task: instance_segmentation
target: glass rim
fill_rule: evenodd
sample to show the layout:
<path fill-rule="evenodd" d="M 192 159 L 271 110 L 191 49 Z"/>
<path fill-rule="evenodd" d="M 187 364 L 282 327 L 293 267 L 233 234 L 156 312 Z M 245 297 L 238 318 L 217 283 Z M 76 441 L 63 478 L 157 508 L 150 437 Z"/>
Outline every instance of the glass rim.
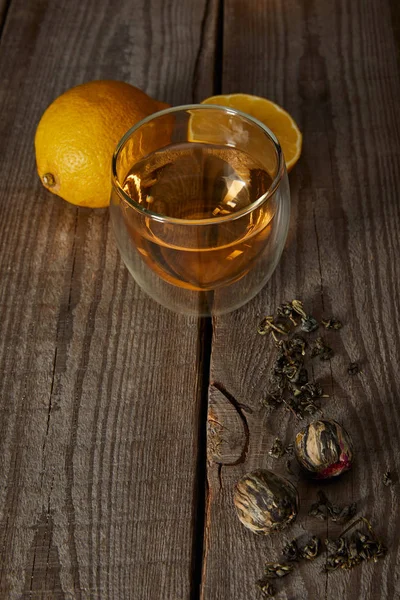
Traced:
<path fill-rule="evenodd" d="M 285 163 L 282 149 L 276 136 L 267 126 L 257 119 L 239 110 L 220 105 L 208 104 L 188 104 L 168 108 L 151 114 L 139 121 L 127 131 L 118 143 L 112 157 L 112 186 L 123 200 L 140 213 L 158 222 L 185 225 L 210 225 L 233 221 L 252 212 L 274 195 L 285 173 Z M 160 214 L 149 210 L 132 199 L 123 189 L 117 174 L 117 158 L 128 140 L 140 127 L 153 120 L 168 114 L 198 109 L 203 110 L 217 109 L 234 116 L 238 116 L 259 127 L 272 143 L 277 157 L 277 166 L 276 173 L 267 191 L 246 207 L 232 214 L 202 219 L 184 219 Z M 228 147 L 236 147 L 224 144 Z"/>

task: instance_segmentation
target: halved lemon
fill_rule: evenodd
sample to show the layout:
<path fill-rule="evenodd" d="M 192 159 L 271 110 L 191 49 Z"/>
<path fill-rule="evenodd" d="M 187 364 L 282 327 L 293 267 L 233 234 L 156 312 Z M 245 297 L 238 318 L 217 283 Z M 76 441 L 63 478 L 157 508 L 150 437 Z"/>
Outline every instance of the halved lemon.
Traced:
<path fill-rule="evenodd" d="M 248 94 L 237 93 L 228 95 L 218 95 L 207 98 L 200 103 L 205 104 L 210 104 L 224 106 L 239 110 L 257 119 L 267 126 L 277 137 L 284 153 L 287 170 L 291 170 L 300 157 L 302 145 L 302 135 L 296 123 L 289 113 L 281 107 L 268 99 Z"/>

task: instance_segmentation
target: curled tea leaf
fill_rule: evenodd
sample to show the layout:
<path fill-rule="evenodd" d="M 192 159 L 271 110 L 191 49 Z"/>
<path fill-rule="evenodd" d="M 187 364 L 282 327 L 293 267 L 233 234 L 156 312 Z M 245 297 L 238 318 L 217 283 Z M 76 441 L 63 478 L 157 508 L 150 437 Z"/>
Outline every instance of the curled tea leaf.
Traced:
<path fill-rule="evenodd" d="M 264 597 L 271 598 L 269 597 L 274 597 L 275 593 L 275 591 L 274 586 L 270 583 L 268 579 L 262 579 L 258 581 L 257 581 L 256 585 L 260 590 Z"/>
<path fill-rule="evenodd" d="M 284 547 L 282 551 L 284 557 L 287 561 L 294 562 L 299 561 L 301 557 L 300 551 L 298 547 L 297 541 L 294 538 L 292 541 L 287 543 Z"/>
<path fill-rule="evenodd" d="M 286 560 L 290 562 L 297 562 L 302 559 L 310 560 L 314 560 L 318 556 L 321 546 L 320 540 L 317 536 L 313 536 L 303 547 L 299 547 L 296 539 L 292 540 L 292 541 L 285 545 L 282 552 Z"/>
<path fill-rule="evenodd" d="M 351 362 L 347 370 L 348 374 L 353 376 L 359 373 L 360 371 L 359 366 L 357 362 Z"/>
<path fill-rule="evenodd" d="M 329 360 L 334 354 L 332 348 L 328 346 L 325 342 L 322 337 L 318 337 L 314 342 L 314 344 L 311 350 L 311 357 L 315 357 L 317 356 L 323 361 Z"/>
<path fill-rule="evenodd" d="M 322 520 L 328 520 L 329 512 L 327 500 L 323 492 L 318 492 L 319 500 L 311 505 L 309 510 L 308 515 L 316 518 Z"/>
<path fill-rule="evenodd" d="M 301 550 L 301 556 L 307 560 L 314 560 L 318 556 L 321 544 L 320 540 L 317 536 L 313 536 Z"/>
<path fill-rule="evenodd" d="M 314 331 L 318 328 L 319 325 L 317 321 L 313 316 L 309 315 L 305 316 L 307 317 L 301 319 L 301 330 L 305 332 L 310 333 Z"/>
<path fill-rule="evenodd" d="M 282 441 L 278 438 L 276 438 L 273 445 L 269 451 L 269 455 L 275 458 L 280 458 L 285 454 L 285 450 Z"/>
<path fill-rule="evenodd" d="M 348 520 L 354 517 L 357 511 L 357 503 L 353 503 L 340 507 L 335 505 L 331 505 L 330 512 L 330 516 L 332 521 L 337 522 L 343 522 Z"/>
<path fill-rule="evenodd" d="M 273 316 L 265 316 L 261 321 L 258 326 L 257 330 L 260 335 L 264 335 L 270 332 L 271 329 L 270 324 L 273 320 Z"/>
<path fill-rule="evenodd" d="M 289 337 L 290 330 L 300 322 L 300 327 L 307 333 L 315 330 L 318 326 L 317 320 L 311 315 L 307 314 L 301 301 L 296 299 L 289 302 L 285 302 L 279 305 L 276 310 L 276 316 L 268 315 L 259 323 L 258 332 L 263 335 L 270 333 L 276 342 L 277 354 L 270 373 L 266 396 L 262 402 L 264 406 L 270 409 L 275 409 L 280 404 L 284 404 L 296 418 L 301 419 L 321 411 L 319 405 L 314 401 L 318 398 L 327 397 L 323 392 L 320 385 L 309 381 L 309 375 L 305 363 L 308 345 L 304 337 L 296 333 Z M 322 338 L 316 338 L 310 356 L 319 355 L 321 360 L 328 360 L 333 354 L 332 349 L 323 342 Z M 330 325 L 334 325 L 332 317 Z"/>
<path fill-rule="evenodd" d="M 331 554 L 335 554 L 343 556 L 347 555 L 347 540 L 343 537 L 339 537 L 335 539 L 329 538 L 325 540 L 325 544 L 328 552 Z"/>
<path fill-rule="evenodd" d="M 317 329 L 319 325 L 317 321 L 313 316 L 306 313 L 302 302 L 298 300 L 294 300 L 290 303 L 292 308 L 291 316 L 291 320 L 295 322 L 294 315 L 297 313 L 301 318 L 301 328 L 303 332 L 309 333 Z M 287 303 L 283 306 L 283 311 L 290 312 L 290 309 Z"/>
<path fill-rule="evenodd" d="M 335 522 L 344 522 L 355 516 L 357 509 L 356 502 L 342 507 L 334 504 L 328 499 L 324 493 L 320 490 L 318 493 L 318 501 L 311 505 L 308 515 L 322 520 L 326 520 L 329 518 Z"/>
<path fill-rule="evenodd" d="M 307 315 L 304 309 L 303 303 L 299 300 L 294 299 L 291 303 L 293 310 L 304 319 L 308 316 Z"/>
<path fill-rule="evenodd" d="M 298 324 L 297 320 L 299 315 L 298 314 L 294 309 L 292 303 L 293 302 L 286 302 L 281 304 L 281 305 L 277 307 L 276 313 L 278 317 L 283 318 L 290 320 L 294 327 L 297 327 Z"/>
<path fill-rule="evenodd" d="M 379 558 L 383 558 L 388 550 L 381 540 L 378 540 L 369 522 L 366 518 L 362 517 L 355 521 L 344 531 L 340 537 L 335 540 L 330 539 L 326 540 L 326 544 L 328 555 L 325 567 L 327 571 L 332 571 L 340 568 L 347 569 L 351 569 L 364 561 L 372 560 L 376 563 Z M 343 535 L 362 522 L 367 526 L 369 534 L 358 531 L 350 538 L 345 538 Z"/>
<path fill-rule="evenodd" d="M 277 322 L 271 322 L 270 325 L 271 329 L 276 332 L 282 335 L 287 335 L 289 332 L 289 330 L 287 326 L 281 323 Z"/>
<path fill-rule="evenodd" d="M 328 395 L 323 394 L 323 391 L 321 386 L 318 382 L 314 382 L 314 383 L 309 382 L 309 383 L 304 384 L 300 389 L 301 394 L 309 398 L 317 398 L 328 397 Z"/>
<path fill-rule="evenodd" d="M 293 397 L 288 399 L 286 403 L 289 409 L 295 414 L 297 418 L 302 419 L 308 415 L 313 415 L 321 411 L 319 404 L 316 401 L 320 398 L 329 397 L 324 394 L 322 388 L 319 383 L 313 383 L 309 382 L 303 385 L 299 385 L 289 382 L 288 385 L 288 389 L 292 392 Z"/>
<path fill-rule="evenodd" d="M 286 462 L 285 467 L 286 467 L 286 471 L 290 474 L 291 474 L 292 476 L 293 472 L 291 468 L 291 462 L 292 462 L 289 458 Z"/>
<path fill-rule="evenodd" d="M 293 571 L 293 565 L 289 563 L 265 563 L 265 579 L 272 579 L 285 577 Z"/>
<path fill-rule="evenodd" d="M 388 470 L 384 473 L 383 477 L 383 481 L 384 485 L 388 487 L 392 485 L 393 483 L 391 472 Z"/>
<path fill-rule="evenodd" d="M 336 318 L 335 317 L 331 317 L 326 319 L 322 319 L 321 322 L 326 329 L 337 330 L 341 329 L 342 327 L 342 322 Z"/>
<path fill-rule="evenodd" d="M 280 402 L 282 402 L 282 398 L 278 396 L 278 397 L 273 396 L 268 394 L 265 398 L 263 398 L 261 402 L 262 404 L 265 408 L 274 409 L 277 407 Z"/>
<path fill-rule="evenodd" d="M 299 354 L 304 357 L 306 352 L 307 344 L 306 340 L 301 336 L 299 335 L 294 335 L 291 339 L 289 344 L 289 348 L 290 346 L 292 352 L 297 352 L 295 353 Z"/>
<path fill-rule="evenodd" d="M 268 333 L 274 334 L 274 332 L 278 333 L 282 335 L 287 335 L 290 331 L 288 327 L 283 323 L 276 321 L 272 315 L 263 318 L 259 324 L 257 330 L 260 335 L 265 335 Z"/>
<path fill-rule="evenodd" d="M 291 443 L 287 445 L 285 449 L 285 453 L 289 456 L 293 456 L 294 454 L 294 445 L 295 444 Z"/>

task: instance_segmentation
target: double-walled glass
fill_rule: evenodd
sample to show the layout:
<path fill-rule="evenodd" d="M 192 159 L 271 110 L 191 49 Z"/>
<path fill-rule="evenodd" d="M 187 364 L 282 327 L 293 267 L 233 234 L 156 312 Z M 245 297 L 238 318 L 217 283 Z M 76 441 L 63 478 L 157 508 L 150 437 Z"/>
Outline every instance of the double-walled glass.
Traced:
<path fill-rule="evenodd" d="M 145 292 L 161 304 L 177 312 L 198 315 L 219 315 L 238 308 L 254 297 L 270 278 L 280 258 L 287 235 L 290 209 L 290 193 L 283 155 L 279 143 L 270 130 L 257 120 L 230 108 L 207 105 L 188 105 L 165 110 L 147 117 L 126 133 L 115 151 L 112 164 L 112 192 L 110 210 L 114 232 L 121 255 L 131 274 Z"/>

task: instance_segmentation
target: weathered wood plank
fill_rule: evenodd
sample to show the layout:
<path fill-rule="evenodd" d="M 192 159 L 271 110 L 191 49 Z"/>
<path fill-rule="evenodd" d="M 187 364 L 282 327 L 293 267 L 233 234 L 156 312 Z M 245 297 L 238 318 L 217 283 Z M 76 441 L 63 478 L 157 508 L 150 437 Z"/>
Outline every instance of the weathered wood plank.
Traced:
<path fill-rule="evenodd" d="M 40 116 L 52 99 L 70 86 L 95 78 L 123 79 L 141 87 L 154 96 L 173 103 L 192 101 L 194 75 L 206 2 L 124 0 L 117 4 L 71 1 L 66 3 L 13 0 L 1 45 L 0 135 L 2 160 L 0 166 L 0 309 L 1 317 L 0 362 L 0 594 L 1 598 L 102 599 L 186 599 L 190 597 L 197 451 L 198 413 L 197 403 L 198 322 L 177 316 L 156 306 L 133 283 L 117 254 L 106 211 L 79 210 L 48 194 L 41 186 L 34 168 L 33 135 Z"/>
<path fill-rule="evenodd" d="M 1 36 L 4 29 L 6 17 L 9 6 L 11 2 L 11 0 L 0 0 L 0 38 L 1 40 Z"/>
<path fill-rule="evenodd" d="M 232 400 L 250 432 L 243 462 L 229 466 L 230 427 L 220 422 L 222 434 L 226 436 L 223 459 L 210 465 L 203 587 L 203 600 L 247 600 L 260 597 L 253 584 L 263 573 L 263 561 L 281 558 L 280 551 L 286 541 L 307 532 L 322 535 L 339 533 L 340 527 L 313 521 L 306 514 L 319 486 L 308 484 L 297 471 L 291 478 L 299 488 L 302 510 L 295 526 L 274 538 L 257 537 L 243 528 L 235 516 L 232 500 L 233 484 L 246 472 L 257 467 L 269 467 L 286 476 L 285 464 L 267 455 L 276 434 L 288 443 L 299 426 L 287 412 L 276 412 L 269 417 L 261 406 L 273 349 L 255 330 L 260 317 L 271 312 L 281 301 L 300 296 L 317 316 L 336 313 L 346 325 L 341 332 L 328 335 L 337 354 L 325 368 L 317 364 L 315 374 L 324 380 L 330 396 L 323 414 L 338 419 L 349 429 L 355 442 L 356 463 L 353 471 L 325 489 L 334 502 L 358 501 L 360 513 L 368 515 L 390 547 L 387 558 L 377 564 L 370 563 L 347 573 L 322 574 L 323 559 L 301 566 L 297 574 L 282 581 L 280 598 L 329 599 L 341 598 L 370 600 L 399 598 L 400 550 L 398 531 L 400 524 L 399 487 L 384 488 L 381 475 L 388 468 L 400 474 L 399 421 L 398 401 L 400 382 L 397 357 L 399 352 L 396 317 L 399 300 L 399 265 L 395 258 L 399 241 L 399 209 L 397 188 L 400 182 L 398 115 L 400 87 L 389 1 L 321 2 L 302 0 L 248 3 L 243 0 L 225 0 L 223 92 L 240 91 L 263 95 L 279 102 L 295 116 L 304 133 L 304 154 L 291 176 L 292 216 L 290 233 L 282 260 L 270 283 L 255 300 L 239 311 L 215 321 L 210 380 Z M 362 373 L 352 379 L 347 373 L 347 365 L 354 360 L 361 362 Z M 232 443 L 234 458 L 239 453 Z"/>

